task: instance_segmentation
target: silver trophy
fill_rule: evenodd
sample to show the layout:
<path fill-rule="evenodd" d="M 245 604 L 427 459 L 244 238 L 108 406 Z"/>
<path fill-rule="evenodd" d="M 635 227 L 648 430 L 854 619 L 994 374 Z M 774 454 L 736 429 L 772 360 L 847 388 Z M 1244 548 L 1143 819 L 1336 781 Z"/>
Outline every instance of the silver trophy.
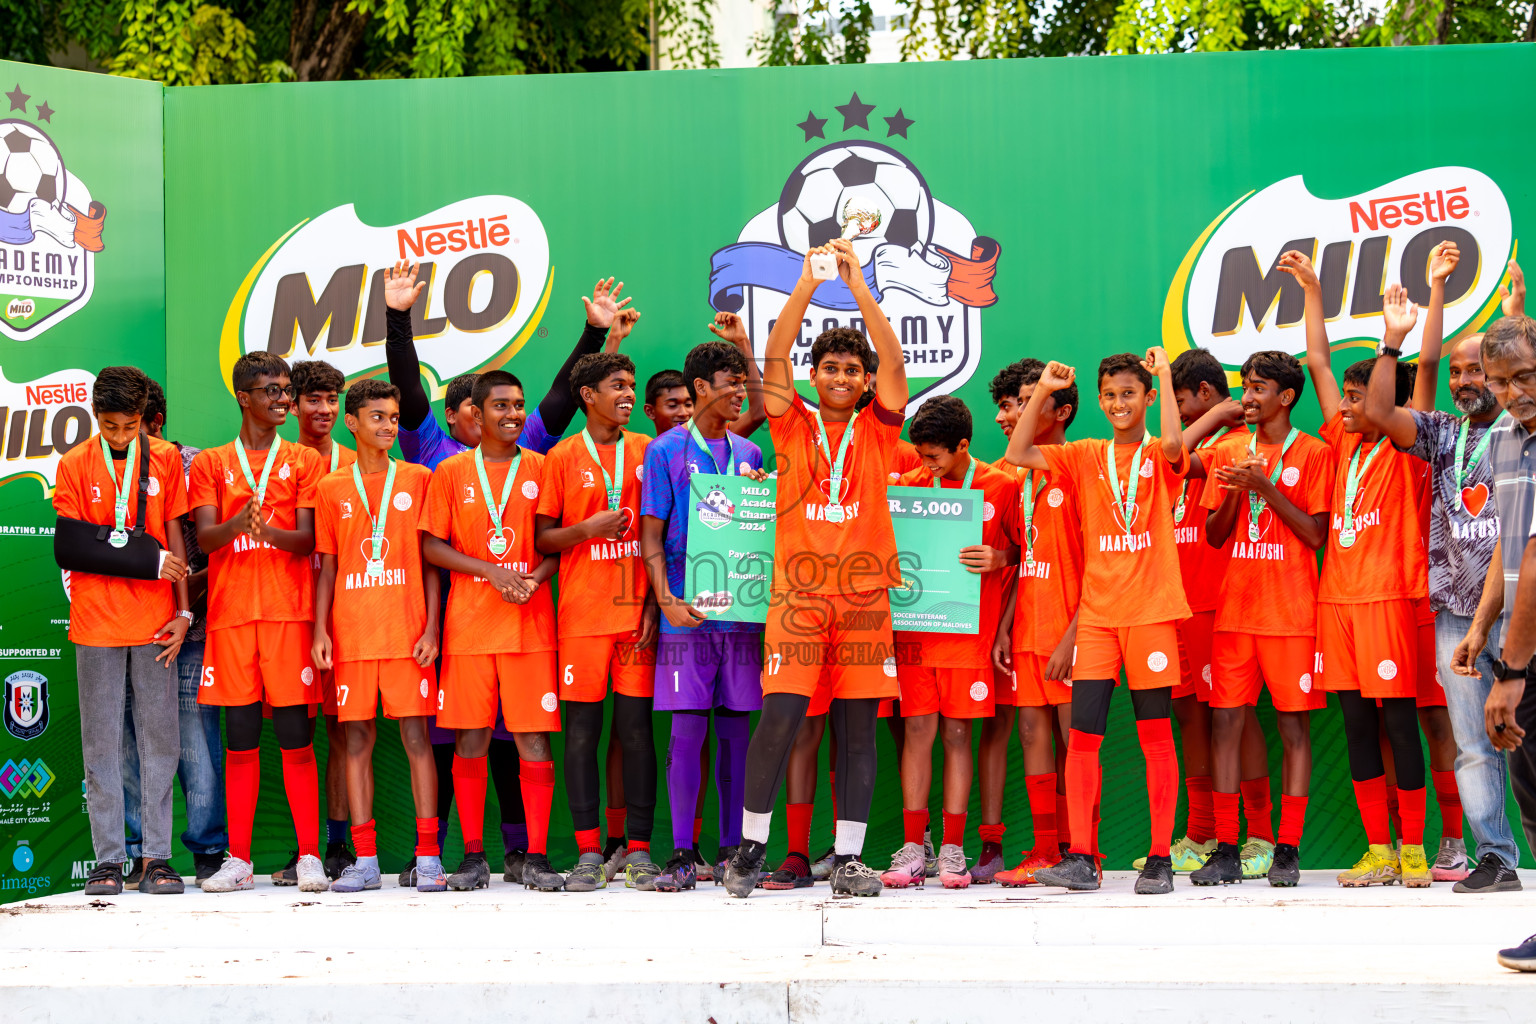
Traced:
<path fill-rule="evenodd" d="M 840 219 L 843 226 L 841 237 L 850 240 L 869 233 L 881 226 L 882 214 L 878 206 L 871 200 L 859 194 L 853 194 L 845 201 Z M 836 255 L 830 253 L 818 253 L 809 257 L 813 277 L 819 281 L 832 280 L 838 276 Z"/>

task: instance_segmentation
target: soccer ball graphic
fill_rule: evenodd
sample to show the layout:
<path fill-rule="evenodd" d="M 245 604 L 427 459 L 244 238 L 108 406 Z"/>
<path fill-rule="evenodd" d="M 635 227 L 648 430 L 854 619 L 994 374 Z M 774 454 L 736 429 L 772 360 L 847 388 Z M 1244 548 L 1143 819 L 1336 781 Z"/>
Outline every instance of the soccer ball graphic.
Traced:
<path fill-rule="evenodd" d="M 713 488 L 705 495 L 704 504 L 721 515 L 730 516 L 734 510 L 734 505 L 720 488 Z"/>
<path fill-rule="evenodd" d="M 840 215 L 848 198 L 856 195 L 881 211 L 881 225 L 852 242 L 862 264 L 868 262 L 876 246 L 888 241 L 910 251 L 915 246 L 926 247 L 931 239 L 933 221 L 932 200 L 926 183 L 914 165 L 898 152 L 881 144 L 841 142 L 826 146 L 807 157 L 788 177 L 780 197 L 777 210 L 781 245 L 801 253 L 841 235 Z"/>
<path fill-rule="evenodd" d="M 44 133 L 28 123 L 16 120 L 0 120 L 0 210 L 13 214 L 26 212 L 32 199 L 41 199 L 53 207 L 61 203 L 65 196 L 66 182 L 65 168 L 58 150 Z"/>

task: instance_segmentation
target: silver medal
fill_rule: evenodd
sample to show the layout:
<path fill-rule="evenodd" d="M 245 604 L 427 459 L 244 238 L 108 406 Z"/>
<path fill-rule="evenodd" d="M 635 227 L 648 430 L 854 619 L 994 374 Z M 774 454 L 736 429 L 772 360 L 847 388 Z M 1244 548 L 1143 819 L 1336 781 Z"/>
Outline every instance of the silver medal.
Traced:
<path fill-rule="evenodd" d="M 495 556 L 499 557 L 505 553 L 507 549 L 507 542 L 504 536 L 499 535 L 492 538 L 488 541 L 488 546 L 490 550 Z"/>
<path fill-rule="evenodd" d="M 1248 534 L 1250 542 L 1257 543 L 1260 539 L 1260 532 L 1258 526 L 1253 523 L 1249 523 Z"/>
<path fill-rule="evenodd" d="M 367 559 L 366 572 L 370 578 L 378 579 L 383 577 L 384 571 L 384 563 L 383 559 Z"/>
<path fill-rule="evenodd" d="M 828 504 L 825 509 L 825 517 L 826 521 L 836 524 L 840 524 L 844 521 L 845 513 L 843 506 Z"/>
<path fill-rule="evenodd" d="M 128 533 L 124 530 L 112 530 L 108 539 L 111 546 L 115 548 L 122 548 L 128 543 Z"/>
<path fill-rule="evenodd" d="M 1350 547 L 1355 543 L 1356 537 L 1356 531 L 1352 528 L 1342 529 L 1339 535 L 1339 542 L 1340 546 L 1346 548 Z"/>

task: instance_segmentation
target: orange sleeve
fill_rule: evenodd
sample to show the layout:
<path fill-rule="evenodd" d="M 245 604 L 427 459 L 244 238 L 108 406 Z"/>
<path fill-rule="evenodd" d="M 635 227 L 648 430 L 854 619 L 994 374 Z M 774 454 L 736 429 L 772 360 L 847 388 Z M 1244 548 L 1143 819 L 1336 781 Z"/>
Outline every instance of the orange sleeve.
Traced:
<path fill-rule="evenodd" d="M 82 495 L 84 488 L 78 469 L 79 461 L 66 458 L 60 461 L 53 501 L 54 509 L 57 515 L 80 520 L 84 519 Z"/>
<path fill-rule="evenodd" d="M 189 509 L 186 481 L 182 468 L 180 452 L 172 446 L 162 459 L 161 476 L 165 486 L 164 515 L 167 522 L 175 518 L 186 515 Z"/>
<path fill-rule="evenodd" d="M 1017 541 L 1018 513 L 1018 492 L 1017 481 L 1010 477 L 1010 484 L 1000 484 L 994 499 L 995 513 L 999 518 L 998 525 L 1006 538 L 1013 542 Z"/>
<path fill-rule="evenodd" d="M 296 508 L 316 508 L 316 491 L 318 483 L 328 472 L 329 464 L 310 448 L 301 447 L 297 493 Z"/>
<path fill-rule="evenodd" d="M 1310 515 L 1330 512 L 1332 507 L 1332 493 L 1337 472 L 1332 451 L 1323 445 L 1317 445 L 1310 455 L 1303 471 L 1307 484 L 1305 492 L 1303 510 Z"/>
<path fill-rule="evenodd" d="M 197 454 L 194 458 L 190 473 L 189 504 L 194 509 L 201 506 L 213 506 L 216 510 L 220 507 L 217 485 L 218 470 L 213 452 L 205 449 Z"/>
<path fill-rule="evenodd" d="M 1160 444 L 1154 438 L 1154 443 L 1157 447 L 1158 455 L 1164 463 L 1167 471 L 1180 478 L 1186 477 L 1191 467 L 1190 450 L 1186 447 L 1182 448 L 1180 456 L 1176 459 L 1168 459 Z"/>
<path fill-rule="evenodd" d="M 1205 485 L 1201 488 L 1200 505 L 1209 510 L 1216 510 L 1222 503 L 1226 494 L 1226 488 L 1221 485 L 1216 476 L 1216 469 L 1235 464 L 1231 446 L 1223 444 L 1219 444 L 1200 454 L 1206 471 Z"/>
<path fill-rule="evenodd" d="M 425 506 L 418 528 L 446 542 L 451 542 L 452 513 L 450 508 L 453 486 L 449 471 L 440 465 L 438 469 L 433 471 L 427 486 Z"/>
<path fill-rule="evenodd" d="M 1337 444 L 1344 434 L 1341 412 L 1322 424 L 1319 433 L 1320 437 L 1331 446 Z"/>
<path fill-rule="evenodd" d="M 536 514 L 552 518 L 557 522 L 562 522 L 565 474 L 562 455 L 558 447 L 547 454 L 544 463 L 544 472 Z"/>
<path fill-rule="evenodd" d="M 315 507 L 315 552 L 323 554 L 337 554 L 338 548 L 336 537 L 338 524 L 336 502 L 327 500 L 318 502 Z"/>
<path fill-rule="evenodd" d="M 1083 457 L 1091 447 L 1086 441 L 1070 441 L 1061 445 L 1042 445 L 1038 447 L 1048 465 L 1048 471 L 1052 477 L 1063 477 L 1072 482 L 1075 487 L 1079 466 Z"/>

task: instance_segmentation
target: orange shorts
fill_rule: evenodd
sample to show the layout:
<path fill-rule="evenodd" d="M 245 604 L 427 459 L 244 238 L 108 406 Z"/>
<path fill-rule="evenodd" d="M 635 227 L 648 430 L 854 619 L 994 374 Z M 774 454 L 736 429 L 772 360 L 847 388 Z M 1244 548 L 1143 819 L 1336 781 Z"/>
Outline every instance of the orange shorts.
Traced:
<path fill-rule="evenodd" d="M 806 713 L 807 717 L 811 717 L 823 715 L 829 711 L 832 698 L 832 674 L 830 665 L 823 665 L 816 688 L 810 698 L 810 703 Z M 889 700 L 881 703 L 888 704 Z"/>
<path fill-rule="evenodd" d="M 1394 599 L 1383 601 L 1349 604 L 1319 603 L 1317 644 L 1321 655 L 1322 687 L 1327 691 L 1358 690 L 1364 698 L 1416 697 L 1418 690 L 1418 630 L 1413 600 Z"/>
<path fill-rule="evenodd" d="M 966 719 L 990 717 L 994 714 L 996 697 L 992 683 L 992 672 L 989 667 L 966 668 L 909 666 L 903 665 L 898 668 L 898 683 L 900 691 L 900 710 L 903 717 L 914 717 L 936 713 L 950 719 Z"/>
<path fill-rule="evenodd" d="M 1254 635 L 1225 631 L 1214 633 L 1212 647 L 1212 678 L 1209 702 L 1212 708 L 1233 708 L 1257 704 L 1261 686 L 1267 686 L 1276 711 L 1292 712 L 1320 710 L 1326 707 L 1326 693 L 1313 683 L 1317 646 L 1313 637 Z"/>
<path fill-rule="evenodd" d="M 849 595 L 794 594 L 770 607 L 765 633 L 764 693 L 795 693 L 815 698 L 825 668 L 830 678 L 830 698 L 894 698 L 899 693 L 894 644 L 886 590 Z"/>
<path fill-rule="evenodd" d="M 1214 629 L 1214 611 L 1194 613 L 1191 618 L 1178 622 L 1177 628 L 1180 670 L 1180 678 L 1171 695 L 1176 699 L 1195 695 L 1201 702 L 1210 702 L 1212 679 L 1212 641 Z"/>
<path fill-rule="evenodd" d="M 556 692 L 556 651 L 494 654 L 452 654 L 444 656 L 442 681 L 439 693 L 436 723 L 440 728 L 457 729 L 491 728 L 495 725 L 499 702 L 506 729 L 513 733 L 554 733 L 560 731 L 559 702 Z"/>
<path fill-rule="evenodd" d="M 1416 644 L 1418 661 L 1416 706 L 1420 708 L 1447 706 L 1446 694 L 1438 677 L 1434 618 L 1426 598 L 1419 610 L 1416 634 Z M 1428 622 L 1423 618 L 1426 611 L 1430 614 Z"/>
<path fill-rule="evenodd" d="M 219 706 L 242 706 L 264 701 L 274 708 L 319 703 L 321 699 L 317 676 L 311 661 L 312 624 L 308 622 L 257 622 L 208 631 L 198 703 Z"/>
<path fill-rule="evenodd" d="M 318 669 L 318 673 L 320 685 L 321 709 L 325 716 L 339 716 L 339 707 L 337 697 L 335 670 Z"/>
<path fill-rule="evenodd" d="M 1026 651 L 1014 651 L 1013 656 L 1013 703 L 1019 707 L 1057 706 L 1071 703 L 1072 695 L 1071 680 L 1049 680 L 1045 678 L 1045 670 L 1050 657 Z"/>
<path fill-rule="evenodd" d="M 390 719 L 431 716 L 438 708 L 436 669 L 434 665 L 420 666 L 412 657 L 381 660 L 337 662 L 332 675 L 337 718 L 341 721 L 372 721 L 382 698 L 383 713 Z"/>
<path fill-rule="evenodd" d="M 1123 665 L 1130 689 L 1148 689 L 1177 686 L 1179 682 L 1178 653 L 1178 630 L 1174 621 L 1125 627 L 1108 627 L 1083 624 L 1079 626 L 1073 669 L 1073 680 L 1117 680 Z"/>
<path fill-rule="evenodd" d="M 560 637 L 558 672 L 560 699 L 581 702 L 598 702 L 608 697 L 610 676 L 613 692 L 628 696 L 654 698 L 656 645 L 640 648 L 635 644 L 640 631 L 633 630 L 624 633 L 595 636 Z"/>

